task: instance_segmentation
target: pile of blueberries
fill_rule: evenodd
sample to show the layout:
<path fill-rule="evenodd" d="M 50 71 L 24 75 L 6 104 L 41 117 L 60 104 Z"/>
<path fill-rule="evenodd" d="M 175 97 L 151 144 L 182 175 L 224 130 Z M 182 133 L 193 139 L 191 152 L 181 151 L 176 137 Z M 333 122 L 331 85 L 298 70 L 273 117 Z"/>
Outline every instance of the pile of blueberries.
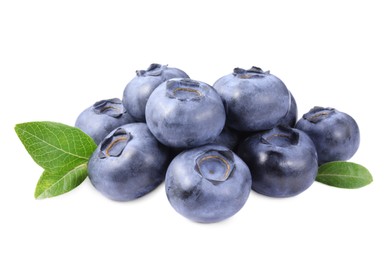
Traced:
<path fill-rule="evenodd" d="M 220 221 L 232 216 L 242 208 L 247 200 L 251 190 L 264 195 L 279 198 L 295 196 L 310 187 L 315 180 L 319 165 L 332 161 L 349 160 L 358 149 L 360 137 L 358 125 L 351 116 L 332 108 L 314 107 L 297 122 L 297 105 L 291 93 L 279 78 L 257 67 L 246 70 L 236 67 L 232 73 L 222 77 L 211 86 L 203 82 L 190 79 L 183 70 L 158 64 L 151 64 L 147 70 L 139 70 L 125 88 L 122 100 L 116 98 L 99 101 L 81 113 L 77 119 L 76 126 L 94 139 L 98 146 L 88 162 L 88 175 L 94 187 L 108 198 L 118 201 L 129 201 L 149 193 L 165 180 L 165 189 L 169 202 L 178 213 L 194 221 L 207 223 Z"/>

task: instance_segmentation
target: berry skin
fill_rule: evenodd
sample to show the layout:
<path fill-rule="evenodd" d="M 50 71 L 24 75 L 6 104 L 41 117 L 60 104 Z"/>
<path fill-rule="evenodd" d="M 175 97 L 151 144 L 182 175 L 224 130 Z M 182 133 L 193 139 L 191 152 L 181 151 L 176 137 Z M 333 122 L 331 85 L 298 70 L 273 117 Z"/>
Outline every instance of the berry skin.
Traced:
<path fill-rule="evenodd" d="M 116 98 L 112 98 L 114 99 L 102 100 L 97 102 L 92 106 L 84 110 L 78 117 L 76 121 L 75 126 L 80 129 L 87 134 L 98 144 L 102 141 L 104 137 L 114 129 L 122 125 L 127 124 L 134 122 L 134 120 L 127 112 L 122 103 L 120 99 Z"/>
<path fill-rule="evenodd" d="M 288 127 L 280 126 L 273 129 L 259 133 L 247 138 L 239 147 L 238 154 L 247 164 L 251 171 L 252 177 L 252 189 L 258 193 L 268 196 L 281 198 L 295 196 L 310 187 L 315 180 L 317 174 L 318 166 L 317 156 L 315 146 L 309 137 L 302 131 Z"/>
<path fill-rule="evenodd" d="M 146 122 L 150 130 L 159 141 L 167 146 L 177 148 L 189 148 L 207 144 L 213 142 L 222 131 L 224 127 L 226 117 L 224 107 L 221 99 L 217 92 L 209 85 L 202 82 L 189 79 L 172 79 L 163 83 L 153 92 L 148 101 L 146 107 Z"/>
<path fill-rule="evenodd" d="M 209 223 L 221 221 L 230 217 L 237 213 L 244 205 L 250 193 L 251 187 L 251 178 L 249 170 L 245 163 L 229 149 L 223 146 L 217 145 L 207 145 L 185 151 L 181 153 L 173 159 L 168 168 L 165 181 L 165 185 L 167 197 L 170 203 L 175 210 L 183 216 L 196 222 Z"/>
<path fill-rule="evenodd" d="M 238 143 L 238 135 L 235 130 L 231 129 L 230 128 L 225 126 L 222 131 L 212 142 L 214 144 L 216 144 L 224 146 L 230 149 L 230 150 L 234 150 Z"/>
<path fill-rule="evenodd" d="M 123 104 L 129 113 L 136 121 L 141 122 L 145 122 L 145 109 L 147 101 L 154 89 L 167 80 L 174 78 L 188 78 L 188 75 L 183 71 L 179 69 L 166 66 L 167 65 L 155 64 L 151 64 L 147 70 L 137 70 L 136 75 L 127 85 L 124 90 L 123 97 Z"/>
<path fill-rule="evenodd" d="M 289 110 L 287 114 L 279 123 L 279 125 L 283 125 L 287 126 L 294 127 L 297 121 L 298 115 L 297 104 L 295 99 L 291 93 L 290 91 L 291 101 L 291 102 Z"/>
<path fill-rule="evenodd" d="M 279 124 L 287 114 L 290 108 L 290 104 L 291 100 L 290 93 L 283 82 L 275 76 L 256 67 L 252 67 L 251 69 L 247 70 L 236 68 L 233 73 L 225 76 L 217 80 L 213 86 L 220 95 L 224 103 L 227 115 L 227 125 L 239 131 L 251 132 L 270 129 Z"/>
<path fill-rule="evenodd" d="M 316 147 L 318 156 L 319 164 L 323 164 L 327 162 L 336 161 L 344 161 L 349 159 L 357 152 L 360 142 L 360 133 L 359 128 L 355 120 L 349 115 L 332 108 L 314 107 L 299 120 L 296 125 L 296 128 L 301 130 L 307 133 L 313 141 Z"/>
<path fill-rule="evenodd" d="M 110 199 L 118 201 L 129 201 L 145 195 L 157 187 L 164 180 L 166 168 L 168 164 L 168 150 L 159 143 L 150 132 L 145 123 L 132 123 L 120 127 L 112 131 L 100 144 L 92 155 L 88 164 L 88 175 L 94 187 L 105 196 Z"/>

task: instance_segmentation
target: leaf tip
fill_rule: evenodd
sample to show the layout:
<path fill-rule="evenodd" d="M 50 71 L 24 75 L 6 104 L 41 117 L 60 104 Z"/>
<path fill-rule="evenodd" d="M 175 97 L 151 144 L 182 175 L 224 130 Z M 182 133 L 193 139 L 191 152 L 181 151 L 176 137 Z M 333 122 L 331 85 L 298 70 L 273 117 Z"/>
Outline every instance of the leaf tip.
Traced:
<path fill-rule="evenodd" d="M 47 198 L 40 195 L 42 194 L 34 194 L 34 198 L 37 200 L 43 200 L 41 199 Z"/>
<path fill-rule="evenodd" d="M 19 131 L 21 127 L 22 124 L 20 122 L 18 125 L 17 123 L 14 127 L 15 132 L 19 135 Z"/>

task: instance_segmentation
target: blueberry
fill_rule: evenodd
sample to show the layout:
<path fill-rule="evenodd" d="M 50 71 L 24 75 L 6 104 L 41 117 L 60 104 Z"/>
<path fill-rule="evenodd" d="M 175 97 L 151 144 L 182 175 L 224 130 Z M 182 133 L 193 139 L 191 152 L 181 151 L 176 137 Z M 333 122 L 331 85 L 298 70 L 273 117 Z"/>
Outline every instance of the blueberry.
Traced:
<path fill-rule="evenodd" d="M 215 82 L 214 87 L 223 99 L 227 114 L 227 125 L 239 131 L 255 131 L 271 129 L 280 123 L 280 122 L 288 113 L 290 106 L 291 99 L 290 94 L 284 83 L 277 77 L 256 67 L 252 67 L 251 69 L 247 70 L 236 68 L 233 73 L 225 76 L 219 79 Z"/>
<path fill-rule="evenodd" d="M 358 149 L 360 141 L 360 135 L 359 128 L 355 120 L 349 115 L 332 108 L 314 107 L 297 122 L 296 127 L 297 128 L 307 133 L 313 141 L 316 147 L 318 155 L 319 164 L 334 161 L 342 161 L 350 159 Z"/>
<path fill-rule="evenodd" d="M 123 95 L 123 103 L 129 114 L 137 120 L 141 122 L 145 122 L 145 109 L 147 101 L 149 97 L 156 87 L 165 81 L 174 78 L 188 78 L 188 76 L 185 72 L 181 70 L 176 68 L 172 68 L 164 65 L 156 64 L 151 64 L 147 70 L 136 70 L 136 76 L 126 85 Z"/>
<path fill-rule="evenodd" d="M 146 106 L 146 122 L 150 130 L 160 142 L 169 147 L 184 148 L 188 148 L 203 145 L 212 142 L 221 132 L 224 126 L 226 117 L 224 107 L 221 99 L 217 92 L 209 85 L 202 82 L 189 79 L 171 79 L 159 85 L 151 95 Z"/>
<path fill-rule="evenodd" d="M 165 173 L 168 163 L 168 150 L 160 144 L 149 131 L 145 123 L 132 123 L 120 127 L 112 131 L 100 144 L 94 152 L 91 157 L 88 164 L 88 175 L 94 187 L 104 195 L 112 200 L 121 201 L 127 201 L 135 199 L 148 193 L 157 187 L 165 179 Z"/>
<path fill-rule="evenodd" d="M 176 156 L 168 167 L 165 183 L 167 197 L 170 203 L 176 211 L 185 217 L 194 221 L 199 222 L 208 223 L 221 221 L 230 217 L 237 213 L 244 205 L 250 193 L 251 187 L 251 178 L 249 170 L 245 163 L 229 149 L 223 146 L 217 145 L 207 145 L 185 151 Z"/>
<path fill-rule="evenodd" d="M 298 114 L 297 105 L 295 99 L 291 93 L 290 92 L 291 100 L 290 107 L 287 114 L 279 123 L 279 125 L 283 125 L 287 126 L 294 127 L 297 121 Z"/>
<path fill-rule="evenodd" d="M 317 156 L 315 146 L 309 137 L 302 131 L 288 127 L 282 126 L 256 134 L 246 139 L 239 147 L 238 154 L 247 164 L 250 169 L 252 176 L 252 189 L 257 192 L 264 195 L 274 197 L 287 197 L 294 196 L 302 192 L 312 185 L 316 177 L 318 168 Z"/>
<path fill-rule="evenodd" d="M 80 129 L 87 134 L 98 144 L 102 141 L 104 137 L 114 129 L 122 125 L 134 122 L 134 120 L 127 112 L 122 104 L 121 100 L 117 98 L 112 98 L 114 99 L 102 100 L 97 102 L 93 105 L 82 112 L 78 117 L 76 121 L 75 126 Z"/>

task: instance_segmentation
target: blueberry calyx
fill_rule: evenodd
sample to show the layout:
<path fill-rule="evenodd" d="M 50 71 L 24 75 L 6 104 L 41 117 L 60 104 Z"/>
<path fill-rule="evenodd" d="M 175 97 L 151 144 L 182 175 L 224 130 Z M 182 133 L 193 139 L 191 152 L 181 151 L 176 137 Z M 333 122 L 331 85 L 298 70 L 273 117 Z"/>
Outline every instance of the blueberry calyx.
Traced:
<path fill-rule="evenodd" d="M 118 157 L 120 156 L 130 140 L 132 139 L 132 135 L 122 128 L 118 128 L 117 130 L 103 140 L 101 144 L 99 156 L 100 159 L 104 159 L 108 157 Z"/>
<path fill-rule="evenodd" d="M 189 79 L 183 79 L 179 80 L 168 80 L 166 84 L 166 92 L 168 97 L 177 99 L 181 101 L 198 100 L 202 98 L 204 96 L 199 82 Z"/>
<path fill-rule="evenodd" d="M 307 113 L 303 115 L 303 118 L 314 124 L 319 122 L 329 117 L 334 113 L 335 113 L 335 109 L 333 108 L 327 108 L 316 106 L 315 106 Z"/>
<path fill-rule="evenodd" d="M 162 74 L 162 71 L 166 69 L 167 67 L 167 65 L 163 65 L 155 63 L 153 63 L 146 69 L 148 70 L 136 70 L 136 75 L 140 77 L 141 76 L 158 76 Z"/>
<path fill-rule="evenodd" d="M 278 126 L 270 131 L 270 132 L 266 134 L 261 136 L 260 142 L 264 144 L 272 145 L 273 146 L 286 147 L 294 145 L 297 145 L 299 141 L 299 133 L 288 127 L 282 126 Z"/>
<path fill-rule="evenodd" d="M 117 98 L 112 98 L 114 99 L 103 100 L 96 102 L 93 106 L 93 111 L 97 114 L 104 114 L 111 117 L 118 118 L 120 117 L 126 112 L 122 104 L 121 100 Z"/>
<path fill-rule="evenodd" d="M 195 169 L 201 176 L 210 181 L 222 182 L 227 180 L 232 172 L 235 166 L 234 161 L 234 156 L 232 152 L 228 150 L 222 151 L 224 150 L 216 150 L 212 149 L 205 152 L 200 155 L 196 158 L 196 164 Z"/>
<path fill-rule="evenodd" d="M 233 72 L 233 75 L 240 78 L 244 79 L 248 79 L 253 78 L 263 77 L 266 75 L 270 74 L 270 71 L 264 71 L 260 68 L 255 66 L 253 66 L 248 70 L 247 70 L 240 68 L 235 68 Z"/>

